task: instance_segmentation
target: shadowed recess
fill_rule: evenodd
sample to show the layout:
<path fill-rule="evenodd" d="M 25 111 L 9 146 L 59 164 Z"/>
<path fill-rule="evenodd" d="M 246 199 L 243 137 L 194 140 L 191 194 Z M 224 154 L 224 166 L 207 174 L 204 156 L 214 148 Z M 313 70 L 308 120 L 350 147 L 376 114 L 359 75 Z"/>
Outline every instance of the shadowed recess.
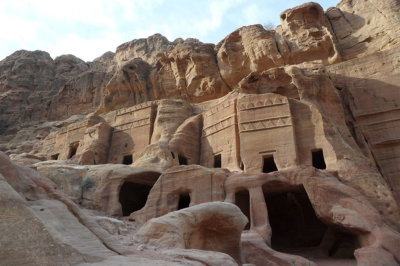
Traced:
<path fill-rule="evenodd" d="M 123 216 L 129 216 L 133 212 L 141 209 L 146 204 L 147 198 L 152 186 L 130 182 L 125 182 L 122 186 L 119 195 L 119 202 L 121 203 Z"/>

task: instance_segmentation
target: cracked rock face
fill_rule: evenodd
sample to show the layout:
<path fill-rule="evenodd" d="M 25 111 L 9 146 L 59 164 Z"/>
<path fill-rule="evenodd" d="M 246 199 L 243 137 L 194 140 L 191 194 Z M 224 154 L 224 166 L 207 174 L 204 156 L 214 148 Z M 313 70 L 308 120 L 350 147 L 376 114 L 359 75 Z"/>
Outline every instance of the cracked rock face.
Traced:
<path fill-rule="evenodd" d="M 336 8 L 331 8 L 327 10 L 326 14 L 337 37 L 339 49 L 345 59 L 358 58 L 379 51 L 392 49 L 399 46 L 399 37 L 400 31 L 397 26 L 400 21 L 400 7 L 398 1 L 394 0 L 379 1 L 366 1 L 356 0 L 352 1 L 346 0 L 339 3 Z"/>
<path fill-rule="evenodd" d="M 282 12 L 280 16 L 282 25 L 277 28 L 277 38 L 278 46 L 285 60 L 285 64 L 296 64 L 313 60 L 321 60 L 326 64 L 331 64 L 340 61 L 340 55 L 336 45 L 336 38 L 327 19 L 321 6 L 315 3 L 307 3 L 300 6 Z"/>
<path fill-rule="evenodd" d="M 213 44 L 204 44 L 195 39 L 188 39 L 183 42 L 178 44 L 157 61 L 155 68 L 152 72 L 150 80 L 152 88 L 156 93 L 158 98 L 180 98 L 185 99 L 191 102 L 201 102 L 221 97 L 228 93 L 229 89 L 220 77 Z"/>
<path fill-rule="evenodd" d="M 275 32 L 266 30 L 260 25 L 254 25 L 252 26 L 245 26 L 233 32 L 218 44 L 218 52 L 217 56 L 218 60 L 218 64 L 223 80 L 232 88 L 236 87 L 240 80 L 246 76 L 251 72 L 260 72 L 275 67 L 284 65 L 284 60 L 277 47 L 275 37 Z"/>

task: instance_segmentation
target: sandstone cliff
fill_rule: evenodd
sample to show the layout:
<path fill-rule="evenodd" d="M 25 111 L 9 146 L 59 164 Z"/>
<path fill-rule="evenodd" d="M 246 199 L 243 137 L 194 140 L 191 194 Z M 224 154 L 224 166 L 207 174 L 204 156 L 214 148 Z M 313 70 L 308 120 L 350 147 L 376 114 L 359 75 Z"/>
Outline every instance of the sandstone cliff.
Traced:
<path fill-rule="evenodd" d="M 230 265 L 249 263 L 256 265 L 323 265 L 330 263 L 368 265 L 396 265 L 400 263 L 400 122 L 400 3 L 396 0 L 343 0 L 337 6 L 324 11 L 318 3 L 307 3 L 281 12 L 281 24 L 274 30 L 266 30 L 260 25 L 244 26 L 231 33 L 217 44 L 208 44 L 192 38 L 170 41 L 160 34 L 122 44 L 114 52 L 108 52 L 91 62 L 85 62 L 69 54 L 52 59 L 45 51 L 17 51 L 0 62 L 0 174 L 1 206 L 4 210 L 0 230 L 8 233 L 0 239 L 1 246 L 26 226 L 32 226 L 44 234 L 29 233 L 26 238 L 32 250 L 21 249 L 22 242 L 12 241 L 8 249 L 0 249 L 0 263 L 47 265 L 53 260 L 58 264 L 67 261 L 72 264 L 86 262 L 107 264 L 140 262 L 157 264 Z M 39 246 L 49 250 L 35 258 Z M 85 240 L 90 244 L 84 248 L 80 247 Z M 55 234 L 56 228 L 62 228 L 60 235 Z M 72 233 L 80 236 L 69 238 Z"/>

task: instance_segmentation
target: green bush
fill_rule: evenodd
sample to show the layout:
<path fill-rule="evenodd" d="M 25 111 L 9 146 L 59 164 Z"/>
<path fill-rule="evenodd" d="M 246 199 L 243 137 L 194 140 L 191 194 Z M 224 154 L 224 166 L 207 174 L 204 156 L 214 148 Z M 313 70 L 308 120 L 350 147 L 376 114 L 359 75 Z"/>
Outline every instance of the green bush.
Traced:
<path fill-rule="evenodd" d="M 81 189 L 83 190 L 87 190 L 94 186 L 94 182 L 93 178 L 89 177 L 88 177 L 82 181 L 81 185 Z"/>
<path fill-rule="evenodd" d="M 94 182 L 93 178 L 89 177 L 86 178 L 82 181 L 80 186 L 81 188 L 81 201 L 83 198 L 84 192 L 89 189 L 93 187 L 94 186 Z"/>

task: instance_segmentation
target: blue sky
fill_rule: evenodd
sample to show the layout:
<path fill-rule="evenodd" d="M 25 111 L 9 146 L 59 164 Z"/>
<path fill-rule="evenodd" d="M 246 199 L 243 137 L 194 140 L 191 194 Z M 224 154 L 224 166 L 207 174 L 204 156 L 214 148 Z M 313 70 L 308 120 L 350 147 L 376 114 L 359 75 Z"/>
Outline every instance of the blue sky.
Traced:
<path fill-rule="evenodd" d="M 227 34 L 244 25 L 272 23 L 276 25 L 280 24 L 279 15 L 284 10 L 306 2 L 299 0 L 210 0 L 108 0 L 0 0 L 0 60 L 19 49 L 34 50 L 46 50 L 53 58 L 63 54 L 72 54 L 81 58 L 86 61 L 90 61 L 108 51 L 115 51 L 117 46 L 127 41 L 134 39 L 146 37 L 155 33 L 161 33 L 171 41 L 179 37 L 184 39 L 189 37 L 196 38 L 204 42 L 216 43 L 223 39 Z M 329 7 L 336 6 L 339 0 L 318 1 L 325 10 Z"/>

